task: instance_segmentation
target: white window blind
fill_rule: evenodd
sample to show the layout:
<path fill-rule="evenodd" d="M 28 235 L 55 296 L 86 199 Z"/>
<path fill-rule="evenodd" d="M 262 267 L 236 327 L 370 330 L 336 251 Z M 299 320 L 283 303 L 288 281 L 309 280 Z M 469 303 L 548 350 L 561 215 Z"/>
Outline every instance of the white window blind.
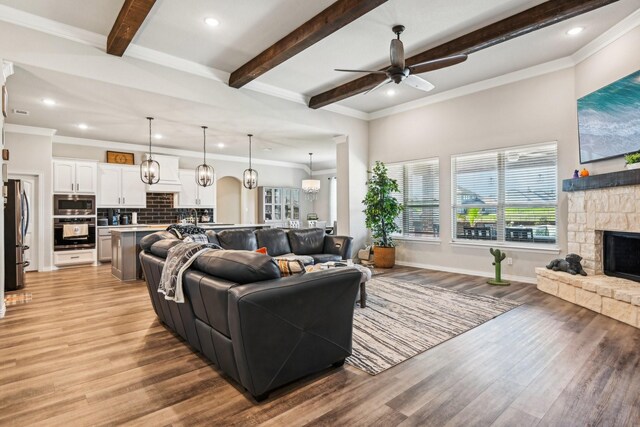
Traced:
<path fill-rule="evenodd" d="M 557 143 L 549 143 L 537 145 L 511 148 L 486 152 L 464 154 L 452 157 L 452 212 L 453 224 L 452 231 L 454 240 L 485 240 L 501 242 L 516 242 L 520 244 L 555 244 L 557 233 L 556 225 L 557 213 Z"/>
<path fill-rule="evenodd" d="M 404 205 L 404 211 L 396 221 L 402 231 L 400 235 L 414 237 L 438 237 L 440 225 L 439 214 L 439 158 L 430 159 L 387 165 L 389 177 L 397 180 L 400 192 L 392 195 Z"/>

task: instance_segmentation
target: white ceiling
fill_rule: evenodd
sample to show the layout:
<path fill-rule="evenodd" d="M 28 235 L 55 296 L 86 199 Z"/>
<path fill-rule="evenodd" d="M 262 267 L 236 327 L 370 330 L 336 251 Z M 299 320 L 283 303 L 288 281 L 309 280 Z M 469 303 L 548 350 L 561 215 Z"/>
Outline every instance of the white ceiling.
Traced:
<path fill-rule="evenodd" d="M 392 24 L 404 24 L 407 29 L 402 36 L 408 56 L 541 3 L 544 0 L 390 0 L 381 6 L 260 77 L 258 82 L 308 97 L 357 77 L 333 71 L 334 68 L 378 68 L 388 65 L 388 51 Z M 27 118 L 9 116 L 9 122 L 58 128 L 58 134 L 128 142 L 144 142 L 145 124 L 139 122 L 150 106 L 164 105 L 165 116 L 155 125 L 167 138 L 157 143 L 169 146 L 178 142 L 184 147 L 197 149 L 199 145 L 199 125 L 214 113 L 204 105 L 88 80 L 82 81 L 60 74 L 32 68 L 19 68 L 11 81 L 11 95 L 16 107 L 32 110 L 32 115 Z M 241 1 L 215 0 L 157 0 L 155 6 L 134 40 L 134 44 L 227 72 L 231 72 L 329 5 L 333 0 L 301 1 L 297 0 Z M 400 85 L 392 98 L 382 91 L 353 97 L 337 104 L 367 113 L 373 112 L 571 55 L 640 7 L 640 0 L 620 0 L 614 4 L 471 55 L 466 63 L 422 75 L 436 85 L 436 89 L 428 94 Z M 245 118 L 251 124 L 260 144 L 272 145 L 273 152 L 262 151 L 260 157 L 267 159 L 283 159 L 280 146 L 293 156 L 288 160 L 304 162 L 308 151 L 318 152 L 317 167 L 333 167 L 335 154 L 329 130 L 309 129 L 255 112 L 248 112 Z M 108 34 L 124 0 L 0 0 L 0 4 L 104 36 Z M 244 129 L 237 128 L 243 123 L 237 116 L 227 122 L 218 119 L 211 140 L 228 140 L 227 154 L 242 154 Z M 44 110 L 40 100 L 45 89 L 70 108 Z M 580 25 L 586 30 L 575 38 L 566 35 L 567 29 Z M 214 28 L 204 25 L 204 17 L 216 17 L 221 24 Z M 93 126 L 84 132 L 72 126 L 79 122 L 89 122 Z M 83 95 L 76 90 L 81 84 Z"/>
<path fill-rule="evenodd" d="M 154 115 L 153 132 L 161 134 L 162 138 L 153 140 L 154 146 L 198 151 L 202 150 L 203 139 L 201 125 L 209 126 L 207 133 L 207 152 L 212 153 L 246 157 L 248 153 L 248 133 L 253 133 L 253 154 L 255 158 L 308 164 L 308 152 L 314 152 L 314 170 L 326 169 L 335 167 L 335 151 L 334 134 L 327 130 L 310 127 L 288 121 L 286 117 L 277 118 L 272 115 L 261 115 L 253 111 L 238 112 L 234 109 L 225 110 L 217 107 L 97 81 L 34 67 L 16 66 L 14 74 L 7 81 L 11 109 L 17 108 L 29 111 L 29 116 L 18 115 L 9 110 L 8 123 L 57 129 L 57 135 L 139 144 L 148 144 L 148 122 L 144 119 L 152 111 Z M 47 106 L 41 102 L 45 97 L 56 100 L 56 106 Z M 89 124 L 89 129 L 83 130 L 77 127 L 81 123 Z M 226 147 L 218 148 L 217 143 L 223 143 Z"/>

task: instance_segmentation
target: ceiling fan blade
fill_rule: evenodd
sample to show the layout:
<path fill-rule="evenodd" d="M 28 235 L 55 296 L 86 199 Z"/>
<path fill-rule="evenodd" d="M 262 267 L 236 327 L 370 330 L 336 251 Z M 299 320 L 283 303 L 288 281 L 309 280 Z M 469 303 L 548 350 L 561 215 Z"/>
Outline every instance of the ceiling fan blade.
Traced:
<path fill-rule="evenodd" d="M 397 67 L 403 69 L 405 68 L 405 57 L 403 44 L 401 40 L 397 39 L 392 39 L 390 47 L 390 61 L 392 67 Z"/>
<path fill-rule="evenodd" d="M 428 92 L 434 89 L 435 86 L 429 82 L 415 75 L 410 75 L 404 79 L 403 83 L 422 91 Z"/>
<path fill-rule="evenodd" d="M 460 54 L 428 61 L 416 64 L 410 66 L 411 72 L 414 74 L 421 74 L 427 72 L 432 71 L 451 66 L 461 63 L 467 60 L 468 55 L 464 54 Z"/>
<path fill-rule="evenodd" d="M 343 69 L 334 69 L 335 71 L 344 72 L 353 72 L 362 73 L 381 74 L 386 74 L 386 72 L 385 71 L 375 70 L 376 71 L 370 70 L 363 70 Z"/>
<path fill-rule="evenodd" d="M 379 84 L 373 88 L 365 92 L 364 95 L 365 95 L 376 90 L 377 89 L 387 84 L 392 82 L 393 81 L 389 78 L 386 79 Z"/>

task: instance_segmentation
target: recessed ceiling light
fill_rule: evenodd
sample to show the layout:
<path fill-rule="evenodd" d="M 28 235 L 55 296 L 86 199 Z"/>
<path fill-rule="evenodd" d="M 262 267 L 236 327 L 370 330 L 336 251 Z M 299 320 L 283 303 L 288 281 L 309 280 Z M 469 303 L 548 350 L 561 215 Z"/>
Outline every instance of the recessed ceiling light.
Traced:
<path fill-rule="evenodd" d="M 88 129 L 89 126 L 87 124 L 83 123 L 80 123 L 76 126 L 80 129 L 84 130 Z"/>
<path fill-rule="evenodd" d="M 56 105 L 56 101 L 50 98 L 46 98 L 42 99 L 42 101 L 45 105 L 52 106 Z"/>
<path fill-rule="evenodd" d="M 388 89 L 386 92 L 387 95 L 390 96 L 394 96 L 396 93 L 395 89 Z"/>
<path fill-rule="evenodd" d="M 224 143 L 218 143 L 217 146 L 219 148 L 223 148 L 225 147 Z"/>
<path fill-rule="evenodd" d="M 264 150 L 262 151 L 272 151 L 272 148 L 268 147 L 266 147 L 262 149 Z"/>
<path fill-rule="evenodd" d="M 218 26 L 220 23 L 218 20 L 212 17 L 207 17 L 209 18 L 205 18 L 204 22 L 209 26 L 214 27 Z"/>
<path fill-rule="evenodd" d="M 584 29 L 584 27 L 575 27 L 567 31 L 567 34 L 572 36 L 580 34 Z"/>
<path fill-rule="evenodd" d="M 155 135 L 154 133 L 154 138 L 157 139 L 162 139 L 163 137 L 163 135 L 158 133 L 156 133 Z"/>

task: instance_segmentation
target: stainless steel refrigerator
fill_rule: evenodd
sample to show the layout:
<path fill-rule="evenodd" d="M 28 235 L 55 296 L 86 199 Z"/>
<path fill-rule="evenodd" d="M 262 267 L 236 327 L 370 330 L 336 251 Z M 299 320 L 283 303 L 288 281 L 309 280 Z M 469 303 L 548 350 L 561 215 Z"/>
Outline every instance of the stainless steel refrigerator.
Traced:
<path fill-rule="evenodd" d="M 19 289 L 24 286 L 24 270 L 29 265 L 28 261 L 24 261 L 24 251 L 28 249 L 24 244 L 24 237 L 28 231 L 29 217 L 29 206 L 28 201 L 20 180 L 14 180 L 10 179 L 7 183 L 7 203 L 5 207 L 4 216 L 5 274 L 5 291 L 11 291 Z"/>

